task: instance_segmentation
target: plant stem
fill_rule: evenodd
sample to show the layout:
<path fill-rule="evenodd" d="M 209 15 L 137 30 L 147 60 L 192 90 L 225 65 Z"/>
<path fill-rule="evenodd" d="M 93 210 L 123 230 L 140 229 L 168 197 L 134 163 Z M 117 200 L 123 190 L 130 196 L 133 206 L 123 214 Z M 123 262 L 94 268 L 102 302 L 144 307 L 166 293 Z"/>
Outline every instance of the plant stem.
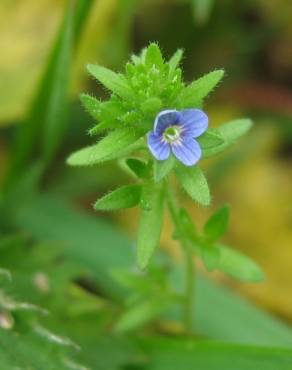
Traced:
<path fill-rule="evenodd" d="M 171 190 L 168 185 L 168 190 L 167 194 L 168 204 L 169 211 L 179 239 L 181 243 L 184 255 L 185 263 L 185 286 L 184 309 L 184 320 L 185 330 L 187 334 L 191 334 L 193 327 L 193 315 L 194 297 L 195 275 L 195 268 L 193 259 L 193 255 L 189 247 L 188 243 L 183 236 L 181 232 L 181 225 L 178 204 L 177 206 L 175 196 Z"/>

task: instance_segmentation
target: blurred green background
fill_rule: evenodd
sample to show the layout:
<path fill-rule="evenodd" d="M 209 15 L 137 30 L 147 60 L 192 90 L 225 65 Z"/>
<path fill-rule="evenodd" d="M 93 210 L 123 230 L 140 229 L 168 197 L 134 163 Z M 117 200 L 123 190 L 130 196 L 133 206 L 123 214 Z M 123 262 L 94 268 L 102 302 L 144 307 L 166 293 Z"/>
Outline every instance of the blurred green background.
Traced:
<path fill-rule="evenodd" d="M 166 55 L 170 56 L 178 47 L 185 50 L 183 62 L 186 79 L 190 81 L 216 68 L 225 68 L 227 77 L 207 102 L 205 109 L 209 114 L 211 127 L 242 115 L 254 119 L 255 125 L 251 133 L 234 148 L 216 159 L 203 164 L 206 170 L 213 194 L 212 210 L 224 202 L 230 203 L 232 208 L 231 227 L 226 239 L 256 260 L 266 273 L 266 282 L 255 285 L 235 283 L 218 273 L 212 274 L 215 279 L 230 285 L 263 307 L 288 321 L 292 321 L 292 107 L 292 3 L 285 0 L 200 0 L 91 0 L 90 10 L 80 32 L 71 57 L 69 122 L 57 155 L 51 163 L 42 186 L 64 199 L 69 199 L 78 207 L 92 214 L 91 205 L 97 196 L 125 181 L 124 175 L 113 165 L 78 170 L 67 168 L 65 161 L 67 154 L 91 141 L 86 132 L 92 124 L 90 117 L 81 108 L 78 98 L 79 93 L 84 91 L 103 97 L 106 93 L 86 75 L 85 63 L 99 63 L 119 71 L 131 53 L 137 52 L 151 41 L 157 41 Z M 0 0 L 0 129 L 0 178 L 4 179 L 10 165 L 13 140 L 17 129 L 25 121 L 36 93 L 40 79 L 45 69 L 63 17 L 66 2 L 59 0 Z M 138 224 L 135 210 L 114 215 L 114 222 L 132 237 Z M 167 219 L 162 244 L 176 258 L 180 258 L 176 245 L 170 240 L 171 230 Z M 186 204 L 200 225 L 211 211 Z M 35 159 L 39 157 L 38 148 L 33 154 Z M 39 204 L 39 213 L 46 206 Z M 109 215 L 96 215 L 108 219 Z"/>

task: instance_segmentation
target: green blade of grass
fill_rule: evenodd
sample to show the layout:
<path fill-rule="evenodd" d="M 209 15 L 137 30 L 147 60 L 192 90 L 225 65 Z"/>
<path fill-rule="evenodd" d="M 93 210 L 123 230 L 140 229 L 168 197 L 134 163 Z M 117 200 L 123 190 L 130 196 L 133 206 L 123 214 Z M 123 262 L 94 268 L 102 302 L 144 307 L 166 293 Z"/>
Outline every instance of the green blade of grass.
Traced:
<path fill-rule="evenodd" d="M 75 6 L 73 1 L 69 1 L 66 10 L 65 15 L 51 52 L 47 65 L 26 119 L 18 130 L 12 152 L 11 165 L 5 183 L 7 189 L 17 181 L 31 163 L 35 154 L 37 153 L 44 169 L 49 165 L 59 147 L 61 141 L 67 125 L 68 97 L 69 74 L 73 47 L 77 43 L 87 16 L 92 5 L 92 2 L 87 0 L 79 0 Z"/>
<path fill-rule="evenodd" d="M 191 369 L 216 370 L 276 370 L 274 369 L 289 370 L 292 368 L 292 350 L 287 348 L 282 349 L 265 347 L 236 345 L 232 344 L 201 341 L 189 339 L 157 338 L 152 338 L 154 337 L 140 340 L 141 347 L 143 348 L 148 359 L 148 363 L 145 367 L 145 370 L 171 370 L 180 369 L 184 370 Z"/>

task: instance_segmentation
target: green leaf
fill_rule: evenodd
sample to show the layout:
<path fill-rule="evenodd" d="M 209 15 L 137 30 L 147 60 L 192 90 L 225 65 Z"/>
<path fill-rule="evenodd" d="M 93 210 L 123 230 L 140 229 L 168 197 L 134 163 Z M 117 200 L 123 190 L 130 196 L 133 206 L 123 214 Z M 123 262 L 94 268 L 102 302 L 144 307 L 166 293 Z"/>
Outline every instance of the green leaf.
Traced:
<path fill-rule="evenodd" d="M 51 90 L 47 98 L 47 111 L 44 118 L 43 127 L 43 141 L 42 150 L 45 163 L 48 165 L 53 158 L 60 144 L 66 130 L 68 122 L 69 98 L 68 94 L 69 84 L 69 77 L 72 54 L 73 38 L 73 25 L 74 19 L 73 14 L 73 9 L 70 10 L 65 18 L 62 35 L 59 40 L 59 49 L 54 59 L 55 66 L 50 77 L 51 79 Z"/>
<path fill-rule="evenodd" d="M 138 232 L 137 245 L 137 258 L 138 266 L 142 269 L 146 268 L 153 254 L 159 243 L 162 225 L 163 217 L 163 200 L 164 196 L 162 186 L 160 185 L 149 184 L 144 186 L 143 197 L 143 207 L 141 212 L 139 228 Z"/>
<path fill-rule="evenodd" d="M 59 349 L 57 343 L 63 339 L 51 333 L 51 337 L 57 341 L 54 344 L 52 338 L 50 344 L 49 340 L 38 335 L 32 330 L 23 332 L 23 330 L 17 331 L 5 330 L 1 329 L 0 334 L 0 340 L 1 344 L 0 351 L 0 362 L 3 370 L 23 369 L 54 370 L 71 370 L 73 365 L 76 369 L 85 367 L 77 364 L 73 358 L 71 351 L 59 345 Z M 66 357 L 68 361 L 65 361 Z"/>
<path fill-rule="evenodd" d="M 139 339 L 140 346 L 144 351 L 148 359 L 144 370 L 171 370 L 178 369 L 187 370 L 191 369 L 208 370 L 290 370 L 292 366 L 292 350 L 289 348 L 275 348 L 246 345 L 247 346 L 225 343 L 218 343 L 195 339 L 158 337 L 153 337 L 149 338 L 145 337 Z"/>
<path fill-rule="evenodd" d="M 151 97 L 144 101 L 142 107 L 141 105 L 141 109 L 144 113 L 149 114 L 156 114 L 160 111 L 162 107 L 162 100 L 156 97 Z"/>
<path fill-rule="evenodd" d="M 96 120 L 99 120 L 100 118 L 100 106 L 101 102 L 97 99 L 87 94 L 81 94 L 80 97 L 81 102 L 84 107 L 89 114 Z"/>
<path fill-rule="evenodd" d="M 217 130 L 222 137 L 224 141 L 222 144 L 212 148 L 209 148 L 203 151 L 203 157 L 206 158 L 217 154 L 223 151 L 227 148 L 235 143 L 238 139 L 249 131 L 252 126 L 252 121 L 249 119 L 237 119 L 224 124 L 220 126 Z"/>
<path fill-rule="evenodd" d="M 86 22 L 87 17 L 92 4 L 86 0 L 80 0 L 75 8 L 69 1 L 59 30 L 55 41 L 50 52 L 50 56 L 31 106 L 27 117 L 24 123 L 20 125 L 13 148 L 11 164 L 6 182 L 6 187 L 9 188 L 12 183 L 18 181 L 22 171 L 25 172 L 29 163 L 34 157 L 35 152 L 39 151 L 38 158 L 39 156 L 43 167 L 48 166 L 55 155 L 60 145 L 68 123 L 67 115 L 68 105 L 68 91 L 70 68 L 74 50 L 78 45 L 79 36 Z M 35 179 L 37 183 L 45 171 L 41 171 L 39 177 Z"/>
<path fill-rule="evenodd" d="M 236 140 L 248 132 L 252 126 L 252 121 L 249 119 L 238 119 L 227 123 L 218 128 L 219 131 L 223 137 L 225 142 L 229 144 L 233 144 Z"/>
<path fill-rule="evenodd" d="M 145 64 L 150 67 L 154 65 L 159 68 L 161 68 L 162 67 L 164 62 L 163 59 L 159 46 L 155 43 L 151 43 L 147 48 L 146 50 L 145 59 Z"/>
<path fill-rule="evenodd" d="M 168 303 L 161 300 L 148 299 L 149 300 L 137 303 L 135 306 L 131 307 L 124 312 L 119 319 L 114 329 L 118 332 L 127 332 L 140 327 L 145 324 L 154 319 L 166 309 Z"/>
<path fill-rule="evenodd" d="M 117 97 L 108 101 L 103 101 L 103 102 L 96 100 L 95 102 L 93 101 L 87 102 L 88 106 L 92 102 L 92 116 L 96 118 L 100 122 L 95 126 L 88 131 L 91 135 L 100 133 L 100 132 L 111 127 L 112 129 L 117 127 L 117 122 L 119 125 L 121 117 L 125 115 L 126 111 Z M 90 111 L 91 107 L 88 107 Z M 93 107 L 96 106 L 96 110 L 95 107 Z"/>
<path fill-rule="evenodd" d="M 142 179 L 146 178 L 149 174 L 149 170 L 148 165 L 144 162 L 136 158 L 127 158 L 125 161 L 125 163 L 132 173 L 136 175 L 135 176 Z"/>
<path fill-rule="evenodd" d="M 131 89 L 126 79 L 123 75 L 116 73 L 102 66 L 89 64 L 87 67 L 88 72 L 94 77 L 108 89 L 117 95 L 124 99 L 129 99 L 133 98 L 134 93 Z"/>
<path fill-rule="evenodd" d="M 211 198 L 208 184 L 206 179 L 201 169 L 197 166 L 188 167 L 184 166 L 178 166 L 176 170 L 177 176 L 179 181 L 183 188 L 192 199 L 196 201 L 201 205 L 206 206 L 210 204 Z"/>
<path fill-rule="evenodd" d="M 157 182 L 161 181 L 161 180 L 167 176 L 174 167 L 176 162 L 176 161 L 173 155 L 170 155 L 168 159 L 163 161 L 159 161 L 155 160 L 154 163 L 154 181 Z"/>
<path fill-rule="evenodd" d="M 214 241 L 222 237 L 227 229 L 229 223 L 230 209 L 228 205 L 225 205 L 214 213 L 209 219 L 205 225 L 204 228 L 204 232 L 208 238 L 212 241 Z"/>
<path fill-rule="evenodd" d="M 218 267 L 218 265 L 220 258 L 220 249 L 212 246 L 210 245 L 204 245 L 200 247 L 201 256 L 204 263 L 208 271 L 211 271 Z"/>
<path fill-rule="evenodd" d="M 183 51 L 182 49 L 178 49 L 173 55 L 171 58 L 168 63 L 169 65 L 169 75 L 171 79 L 172 77 L 173 76 L 174 76 L 175 71 L 177 67 L 178 67 L 180 62 L 183 55 Z"/>
<path fill-rule="evenodd" d="M 91 136 L 97 135 L 106 130 L 112 127 L 112 122 L 110 121 L 103 121 L 105 122 L 100 122 L 100 123 L 93 127 L 88 131 Z"/>
<path fill-rule="evenodd" d="M 129 208 L 136 206 L 140 202 L 141 192 L 141 185 L 127 185 L 115 190 L 104 196 L 97 201 L 94 206 L 95 210 L 106 211 L 111 211 Z"/>
<path fill-rule="evenodd" d="M 207 130 L 204 134 L 197 138 L 196 137 L 196 141 L 198 141 L 203 152 L 208 149 L 216 147 L 223 144 L 224 142 L 224 140 L 222 136 L 218 130 L 212 129 Z"/>
<path fill-rule="evenodd" d="M 41 150 L 42 163 L 48 162 L 57 149 L 67 124 L 68 102 L 68 86 L 71 54 L 72 50 L 72 41 L 73 9 L 71 5 L 68 5 L 63 20 L 50 56 L 49 61 L 43 76 L 37 93 L 32 105 L 26 122 L 20 127 L 16 140 L 12 158 L 12 165 L 8 181 L 11 182 L 18 179 L 21 171 L 25 168 L 38 144 L 42 141 Z"/>
<path fill-rule="evenodd" d="M 233 277 L 238 279 L 242 281 L 251 282 L 258 282 L 264 280 L 264 275 L 262 271 L 257 264 L 248 257 L 244 255 L 238 251 L 226 246 L 217 243 L 217 247 L 220 248 L 220 257 L 219 264 L 218 268 L 223 271 L 227 273 Z"/>
<path fill-rule="evenodd" d="M 211 72 L 196 80 L 182 90 L 177 99 L 177 107 L 181 108 L 200 107 L 204 98 L 211 92 L 224 76 L 224 70 L 216 70 Z"/>
<path fill-rule="evenodd" d="M 179 218 L 182 230 L 186 237 L 193 241 L 193 240 L 197 239 L 197 231 L 195 226 L 193 222 L 191 217 L 188 212 L 185 208 L 181 208 L 179 212 Z"/>
<path fill-rule="evenodd" d="M 94 145 L 80 150 L 74 153 L 68 158 L 67 163 L 72 166 L 84 166 L 91 165 L 119 157 L 120 152 L 136 142 L 143 134 L 139 132 L 129 129 L 121 128 L 123 129 L 117 129 L 108 134 L 107 136 Z"/>

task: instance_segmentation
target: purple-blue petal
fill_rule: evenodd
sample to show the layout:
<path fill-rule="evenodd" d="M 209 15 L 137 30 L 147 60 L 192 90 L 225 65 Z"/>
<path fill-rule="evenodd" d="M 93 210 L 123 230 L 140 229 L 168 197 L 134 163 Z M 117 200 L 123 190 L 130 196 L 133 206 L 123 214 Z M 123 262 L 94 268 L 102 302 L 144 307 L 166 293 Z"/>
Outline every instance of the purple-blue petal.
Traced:
<path fill-rule="evenodd" d="M 156 117 L 154 124 L 154 133 L 158 135 L 163 133 L 167 127 L 174 125 L 179 123 L 180 114 L 178 111 L 174 110 L 164 110 L 159 113 Z"/>
<path fill-rule="evenodd" d="M 208 126 L 208 116 L 202 110 L 196 109 L 187 109 L 180 112 L 180 124 L 183 128 L 182 135 L 184 137 L 191 137 L 195 138 L 200 136 L 201 135 L 207 130 Z"/>
<path fill-rule="evenodd" d="M 165 160 L 169 157 L 170 153 L 170 146 L 167 142 L 163 141 L 163 139 L 161 135 L 156 135 L 153 131 L 148 134 L 147 139 L 148 146 L 150 150 L 154 157 L 158 160 Z"/>
<path fill-rule="evenodd" d="M 171 147 L 172 151 L 175 157 L 185 165 L 188 166 L 192 166 L 196 164 L 199 160 L 201 158 L 202 152 L 199 144 L 195 139 L 191 138 L 183 138 L 179 144 L 172 143 Z"/>

